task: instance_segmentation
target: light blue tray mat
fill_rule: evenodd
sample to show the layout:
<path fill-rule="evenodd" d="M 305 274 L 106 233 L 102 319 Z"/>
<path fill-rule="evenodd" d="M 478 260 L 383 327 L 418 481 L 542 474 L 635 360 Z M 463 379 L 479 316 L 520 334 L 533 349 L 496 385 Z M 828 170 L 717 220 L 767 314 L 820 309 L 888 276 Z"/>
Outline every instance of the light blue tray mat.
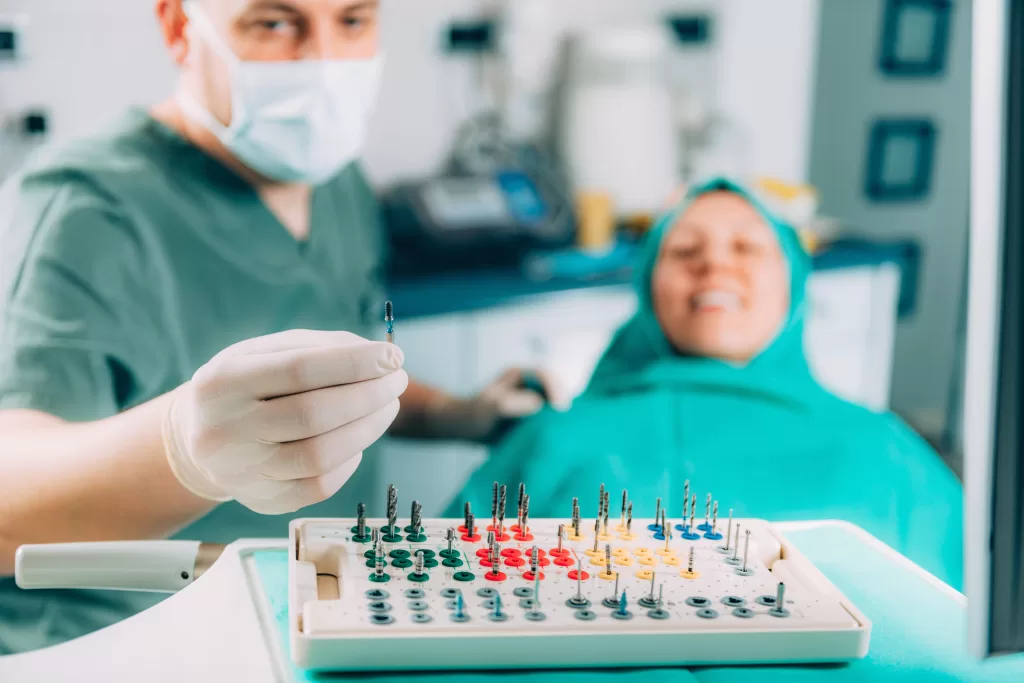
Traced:
<path fill-rule="evenodd" d="M 1024 656 L 1005 657 L 976 663 L 966 651 L 966 610 L 955 601 L 842 526 L 786 533 L 787 537 L 873 622 L 868 657 L 843 665 L 794 665 L 587 670 L 389 673 L 383 674 L 352 673 L 314 674 L 292 667 L 295 682 L 366 679 L 382 683 L 495 683 L 507 680 L 532 683 L 790 683 L 821 681 L 832 683 L 908 683 L 931 682 L 1024 683 Z M 253 553 L 257 571 L 276 620 L 276 627 L 286 659 L 290 662 L 287 611 L 287 553 L 284 549 Z"/>

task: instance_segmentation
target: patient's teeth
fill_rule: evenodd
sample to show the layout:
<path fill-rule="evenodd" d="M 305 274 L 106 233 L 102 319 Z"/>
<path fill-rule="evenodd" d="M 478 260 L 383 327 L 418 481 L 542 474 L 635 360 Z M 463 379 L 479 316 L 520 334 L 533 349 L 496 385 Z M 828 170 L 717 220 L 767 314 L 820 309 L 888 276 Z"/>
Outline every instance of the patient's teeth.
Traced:
<path fill-rule="evenodd" d="M 730 310 L 739 308 L 740 304 L 740 297 L 735 293 L 717 290 L 711 290 L 695 294 L 692 300 L 694 307 L 698 308 L 703 307 L 718 307 Z"/>

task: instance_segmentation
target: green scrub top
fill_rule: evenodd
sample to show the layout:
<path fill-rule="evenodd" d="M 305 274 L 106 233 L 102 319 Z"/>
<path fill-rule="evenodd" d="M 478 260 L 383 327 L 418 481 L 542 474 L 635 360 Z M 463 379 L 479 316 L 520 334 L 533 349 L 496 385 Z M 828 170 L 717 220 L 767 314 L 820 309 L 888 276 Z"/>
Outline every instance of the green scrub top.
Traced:
<path fill-rule="evenodd" d="M 381 337 L 383 233 L 375 197 L 359 167 L 352 164 L 314 193 L 310 238 L 297 242 L 240 176 L 141 111 L 132 111 L 105 134 L 39 155 L 0 189 L 0 409 L 37 409 L 76 422 L 111 416 L 174 389 L 219 351 L 241 340 L 294 328 L 345 330 L 370 338 Z M 163 595 L 106 591 L 21 591 L 11 578 L 0 579 L 0 654 L 38 648 L 88 633 L 156 603 Z M 241 537 L 285 537 L 290 516 L 261 516 L 235 503 L 226 503 L 175 536 L 179 538 L 225 543 Z M 303 516 L 350 516 L 361 498 L 373 507 L 372 468 L 368 457 L 354 478 L 333 499 L 301 511 Z"/>

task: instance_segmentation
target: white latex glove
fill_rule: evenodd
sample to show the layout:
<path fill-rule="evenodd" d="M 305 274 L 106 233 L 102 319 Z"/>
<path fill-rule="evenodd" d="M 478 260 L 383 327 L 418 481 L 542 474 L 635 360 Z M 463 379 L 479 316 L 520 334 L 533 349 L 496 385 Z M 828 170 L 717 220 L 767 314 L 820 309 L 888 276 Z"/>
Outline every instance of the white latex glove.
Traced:
<path fill-rule="evenodd" d="M 402 351 L 393 344 L 368 341 L 350 333 L 294 330 L 239 342 L 218 354 L 175 392 L 163 423 L 164 444 L 171 468 L 183 486 L 202 498 L 219 501 L 234 500 L 263 515 L 288 513 L 329 498 L 351 477 L 361 461 L 362 451 L 380 438 L 399 412 L 399 398 L 408 385 Z"/>

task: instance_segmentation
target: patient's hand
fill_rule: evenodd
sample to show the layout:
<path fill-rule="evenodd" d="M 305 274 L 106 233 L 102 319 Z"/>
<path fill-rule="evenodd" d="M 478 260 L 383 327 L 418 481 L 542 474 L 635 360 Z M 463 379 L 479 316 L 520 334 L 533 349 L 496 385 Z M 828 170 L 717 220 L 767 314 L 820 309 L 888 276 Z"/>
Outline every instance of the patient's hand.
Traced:
<path fill-rule="evenodd" d="M 481 443 L 493 443 L 500 439 L 517 421 L 538 413 L 546 403 L 559 410 L 563 410 L 567 407 L 565 399 L 556 382 L 542 372 L 536 370 L 510 369 L 488 385 L 474 397 L 449 401 L 444 404 L 435 407 L 432 419 L 445 423 L 448 431 L 464 439 Z"/>

